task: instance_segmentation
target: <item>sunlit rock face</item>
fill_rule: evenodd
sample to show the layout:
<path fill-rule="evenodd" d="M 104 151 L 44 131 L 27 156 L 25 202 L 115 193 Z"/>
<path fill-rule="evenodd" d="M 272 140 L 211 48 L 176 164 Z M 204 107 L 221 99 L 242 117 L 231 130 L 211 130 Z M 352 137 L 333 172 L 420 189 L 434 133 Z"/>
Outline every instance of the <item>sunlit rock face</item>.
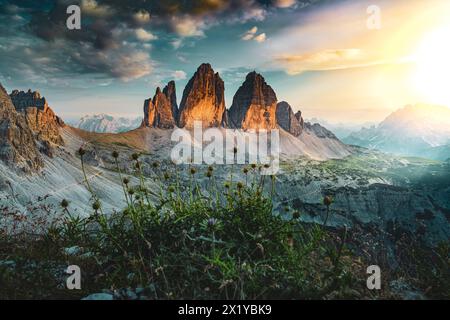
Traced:
<path fill-rule="evenodd" d="M 273 89 L 267 84 L 262 76 L 255 72 L 250 72 L 247 76 L 245 81 L 236 93 L 233 99 L 233 103 L 229 111 L 229 120 L 233 127 L 237 128 L 241 128 L 245 130 L 250 129 L 268 129 L 268 130 L 277 128 L 276 116 L 277 98 Z"/>
<path fill-rule="evenodd" d="M 157 128 L 170 129 L 176 127 L 176 119 L 177 109 L 175 87 L 175 82 L 170 82 L 162 91 L 158 87 L 153 99 L 149 99 L 145 100 L 144 105 L 144 126 Z"/>
<path fill-rule="evenodd" d="M 34 171 L 39 169 L 43 166 L 43 162 L 38 150 L 33 133 L 29 127 L 26 119 L 24 115 L 16 110 L 12 102 L 5 89 L 0 84 L 0 160 L 9 165 L 15 168 L 20 168 L 26 171 Z"/>
<path fill-rule="evenodd" d="M 170 81 L 167 85 L 163 90 L 164 95 L 168 98 L 172 109 L 172 113 L 175 120 L 177 119 L 178 115 L 178 109 L 176 91 L 175 81 Z"/>
<path fill-rule="evenodd" d="M 303 125 L 300 121 L 302 120 L 301 115 L 301 111 L 298 119 L 295 114 L 294 114 L 290 105 L 287 102 L 283 101 L 279 103 L 278 102 L 276 112 L 277 124 L 282 128 L 290 133 L 295 136 L 301 135 L 303 129 Z"/>
<path fill-rule="evenodd" d="M 15 90 L 9 95 L 16 110 L 24 114 L 28 124 L 38 140 L 47 143 L 62 145 L 63 141 L 59 131 L 60 127 L 64 126 L 63 120 L 56 116 L 52 109 L 49 107 L 45 97 L 41 97 L 40 93 L 36 91 L 32 92 L 30 89 L 27 92 Z"/>
<path fill-rule="evenodd" d="M 224 84 L 218 73 L 215 73 L 210 64 L 202 64 L 190 80 L 185 88 L 180 106 L 178 122 L 179 127 L 193 128 L 195 121 L 202 121 L 203 127 L 217 127 L 225 125 L 226 111 L 225 107 Z"/>

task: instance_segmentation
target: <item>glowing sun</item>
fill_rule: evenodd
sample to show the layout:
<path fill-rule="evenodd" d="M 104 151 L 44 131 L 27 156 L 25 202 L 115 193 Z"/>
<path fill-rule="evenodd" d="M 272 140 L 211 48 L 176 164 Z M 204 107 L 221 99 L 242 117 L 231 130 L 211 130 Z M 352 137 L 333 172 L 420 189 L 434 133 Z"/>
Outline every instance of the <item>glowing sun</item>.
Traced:
<path fill-rule="evenodd" d="M 450 107 L 450 41 L 448 41 L 450 34 L 450 24 L 448 26 L 433 30 L 426 35 L 420 44 L 413 58 L 417 66 L 413 79 L 413 83 L 415 90 L 423 97 L 424 102 L 443 105 Z"/>

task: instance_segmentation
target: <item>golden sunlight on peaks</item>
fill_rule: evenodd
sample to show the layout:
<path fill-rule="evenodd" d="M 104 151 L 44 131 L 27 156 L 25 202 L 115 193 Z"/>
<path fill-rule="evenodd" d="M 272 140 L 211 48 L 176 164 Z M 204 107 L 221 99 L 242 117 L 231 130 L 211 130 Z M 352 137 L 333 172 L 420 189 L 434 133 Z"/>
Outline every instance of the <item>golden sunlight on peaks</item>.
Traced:
<path fill-rule="evenodd" d="M 444 105 L 450 108 L 450 43 L 448 40 L 450 36 L 450 24 L 431 31 L 426 34 L 415 53 L 413 59 L 416 64 L 416 69 L 412 81 L 415 89 L 422 97 L 424 102 Z"/>

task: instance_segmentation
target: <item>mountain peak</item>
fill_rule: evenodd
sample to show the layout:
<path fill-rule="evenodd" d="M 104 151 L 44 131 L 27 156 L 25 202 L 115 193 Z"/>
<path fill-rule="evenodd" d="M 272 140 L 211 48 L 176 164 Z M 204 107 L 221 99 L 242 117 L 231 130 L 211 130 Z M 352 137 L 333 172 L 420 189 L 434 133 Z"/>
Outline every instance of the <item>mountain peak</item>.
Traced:
<path fill-rule="evenodd" d="M 202 121 L 204 127 L 217 127 L 222 125 L 225 111 L 225 104 L 224 83 L 217 72 L 216 74 L 209 63 L 204 63 L 198 68 L 196 72 L 185 87 L 179 111 L 179 127 L 185 127 L 192 128 L 195 121 Z"/>
<path fill-rule="evenodd" d="M 0 84 L 0 159 L 10 166 L 20 167 L 26 171 L 32 171 L 40 169 L 43 165 L 43 162 L 38 150 L 34 136 L 28 124 L 26 119 L 22 113 L 16 111 L 10 97 L 4 88 Z"/>
<path fill-rule="evenodd" d="M 10 96 L 12 102 L 16 110 L 24 114 L 30 127 L 39 140 L 46 142 L 61 145 L 64 143 L 59 131 L 59 128 L 64 125 L 63 121 L 58 117 L 55 114 L 49 106 L 45 97 L 42 97 L 38 91 L 33 91 L 30 89 L 26 92 L 17 90 L 13 90 Z M 48 156 L 52 152 L 48 146 L 46 149 Z"/>
<path fill-rule="evenodd" d="M 254 71 L 246 75 L 246 79 L 234 96 L 232 105 L 229 113 L 231 121 L 236 128 L 241 128 L 245 130 L 250 129 L 272 129 L 276 128 L 276 113 L 277 97 L 272 87 L 267 84 L 263 76 Z"/>
<path fill-rule="evenodd" d="M 143 124 L 148 127 L 153 127 L 170 129 L 176 127 L 176 115 L 177 109 L 176 102 L 175 83 L 170 83 L 162 90 L 158 87 L 153 98 L 145 100 L 144 105 L 144 117 Z"/>
<path fill-rule="evenodd" d="M 301 111 L 298 119 L 295 114 L 294 114 L 290 105 L 287 102 L 283 101 L 277 104 L 276 114 L 277 122 L 279 126 L 293 135 L 298 136 L 302 134 L 303 128 L 303 120 L 301 117 Z"/>
<path fill-rule="evenodd" d="M 368 129 L 364 128 L 362 130 L 353 133 L 345 139 L 345 142 L 373 149 L 377 149 L 381 151 L 410 156 L 424 156 L 430 153 L 430 157 L 435 158 L 431 153 L 433 149 L 450 145 L 450 108 L 441 106 L 422 104 L 414 104 L 405 106 L 393 112 L 388 116 L 377 126 Z"/>

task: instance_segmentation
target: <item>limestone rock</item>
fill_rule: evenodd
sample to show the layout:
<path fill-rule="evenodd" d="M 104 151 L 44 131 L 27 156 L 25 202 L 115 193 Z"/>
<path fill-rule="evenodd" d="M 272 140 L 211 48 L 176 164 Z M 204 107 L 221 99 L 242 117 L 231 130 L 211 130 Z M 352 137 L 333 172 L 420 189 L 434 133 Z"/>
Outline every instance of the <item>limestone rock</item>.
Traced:
<path fill-rule="evenodd" d="M 202 121 L 203 127 L 217 127 L 223 125 L 224 121 L 225 107 L 224 84 L 218 73 L 215 73 L 210 64 L 202 64 L 194 75 L 190 80 L 184 90 L 179 112 L 179 127 L 183 127 L 192 128 L 194 125 L 194 121 Z"/>
<path fill-rule="evenodd" d="M 178 116 L 178 109 L 176 91 L 175 81 L 170 81 L 167 85 L 163 90 L 164 95 L 168 98 L 172 108 L 172 112 L 175 120 Z"/>
<path fill-rule="evenodd" d="M 12 102 L 5 89 L 0 84 L 0 159 L 4 161 L 7 165 L 13 166 L 16 168 L 20 168 L 28 172 L 38 170 L 43 166 L 43 162 L 34 139 L 33 133 L 29 127 L 25 117 L 22 113 L 17 112 Z"/>
<path fill-rule="evenodd" d="M 245 130 L 250 129 L 274 129 L 277 127 L 276 118 L 277 97 L 273 89 L 266 83 L 264 78 L 259 74 L 255 72 L 251 72 L 247 76 L 245 81 L 236 93 L 233 99 L 233 103 L 229 111 L 229 119 L 234 128 L 241 128 Z"/>
<path fill-rule="evenodd" d="M 30 128 L 36 136 L 37 139 L 42 142 L 60 145 L 64 144 L 64 143 L 59 131 L 60 127 L 64 126 L 64 122 L 60 118 L 56 116 L 52 109 L 49 107 L 45 97 L 41 97 L 40 93 L 36 91 L 32 92 L 30 89 L 27 92 L 15 90 L 10 94 L 12 103 L 14 104 L 15 109 L 25 115 L 25 117 Z"/>
<path fill-rule="evenodd" d="M 40 93 L 37 91 L 32 92 L 30 88 L 27 92 L 17 90 L 13 90 L 10 96 L 13 103 L 17 111 L 21 112 L 25 111 L 28 107 L 34 107 L 42 111 L 48 108 L 48 104 L 45 97 L 41 97 Z"/>
<path fill-rule="evenodd" d="M 176 103 L 175 82 L 170 82 L 164 89 L 162 92 L 159 87 L 158 87 L 154 96 L 153 99 L 149 99 L 145 100 L 144 105 L 144 120 L 143 122 L 144 126 L 168 129 L 174 128 L 176 125 L 176 119 L 177 107 Z"/>
<path fill-rule="evenodd" d="M 301 111 L 297 111 L 299 112 L 295 113 L 295 116 L 296 118 L 299 122 L 302 128 L 304 127 L 304 120 L 302 116 L 302 112 Z"/>
<path fill-rule="evenodd" d="M 278 102 L 276 112 L 277 124 L 282 128 L 290 133 L 295 136 L 299 136 L 302 132 L 303 126 L 300 121 L 293 112 L 291 106 L 287 102 L 283 101 L 279 103 Z M 301 112 L 300 114 L 300 120 L 301 118 Z"/>
<path fill-rule="evenodd" d="M 304 130 L 312 133 L 318 137 L 321 138 L 328 138 L 332 139 L 339 140 L 333 133 L 324 127 L 317 123 L 313 124 L 306 122 L 304 125 Z"/>

